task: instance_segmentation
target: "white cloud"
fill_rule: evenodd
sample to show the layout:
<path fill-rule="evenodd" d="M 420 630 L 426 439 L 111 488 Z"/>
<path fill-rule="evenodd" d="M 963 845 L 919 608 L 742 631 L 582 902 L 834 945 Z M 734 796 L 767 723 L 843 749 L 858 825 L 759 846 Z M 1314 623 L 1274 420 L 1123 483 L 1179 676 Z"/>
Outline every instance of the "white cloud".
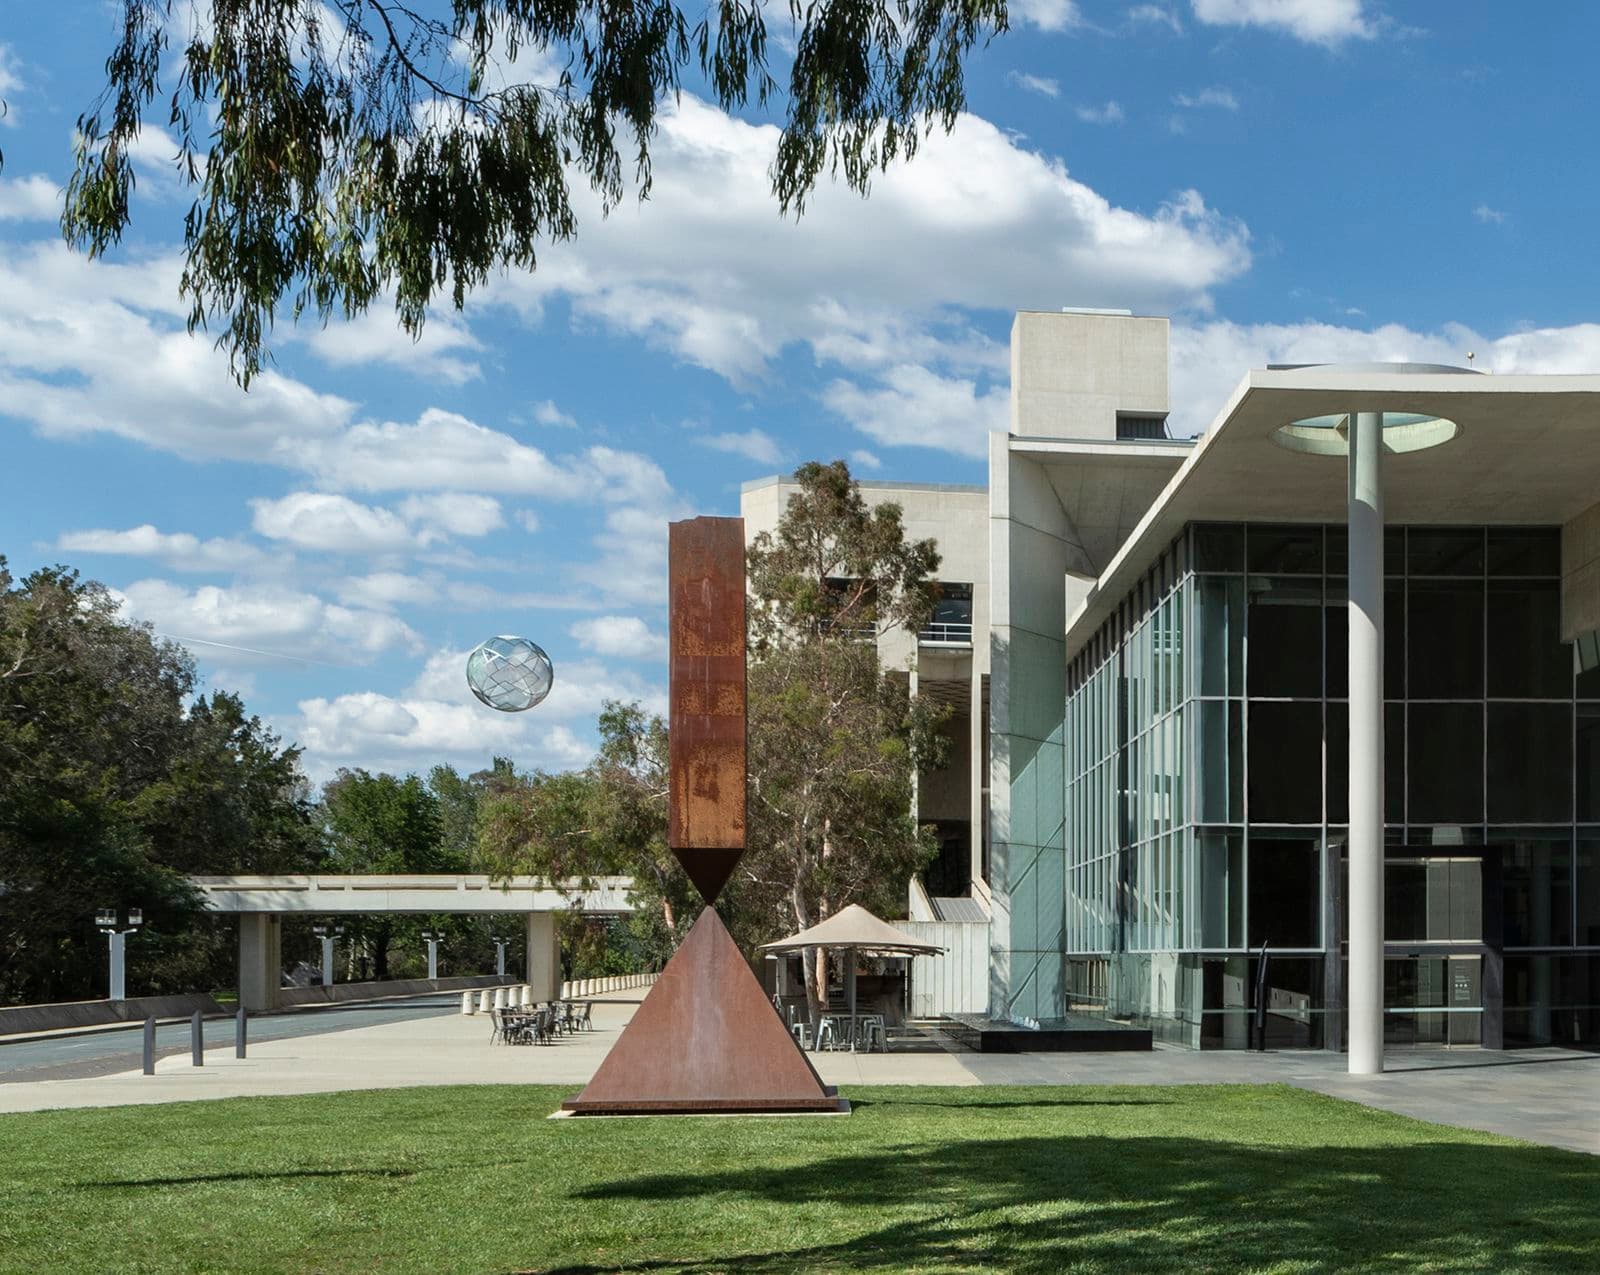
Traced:
<path fill-rule="evenodd" d="M 379 571 L 345 579 L 339 585 L 337 591 L 341 602 L 357 607 L 388 611 L 402 605 L 423 605 L 437 602 L 442 587 L 436 577 L 415 575 L 397 571 Z"/>
<path fill-rule="evenodd" d="M 1473 210 L 1473 217 L 1481 223 L 1498 225 L 1505 224 L 1508 215 L 1502 210 L 1495 209 L 1483 203 L 1479 203 Z"/>
<path fill-rule="evenodd" d="M 539 425 L 562 428 L 576 428 L 578 423 L 575 417 L 564 411 L 552 400 L 547 399 L 533 404 L 533 418 Z"/>
<path fill-rule="evenodd" d="M 1364 9 L 1364 0 L 1191 0 L 1195 19 L 1202 24 L 1262 28 L 1286 34 L 1308 43 L 1335 46 L 1349 39 L 1371 39 L 1376 33 L 1377 25 Z"/>
<path fill-rule="evenodd" d="M 634 335 L 738 383 L 759 379 L 785 347 L 807 343 L 818 358 L 879 369 L 911 359 L 953 371 L 1004 364 L 1004 351 L 974 332 L 962 309 L 1009 313 L 1016 308 L 1111 304 L 1158 312 L 1208 309 L 1211 290 L 1246 271 L 1250 261 L 1248 231 L 1187 190 L 1153 211 L 1119 208 L 1071 175 L 1059 160 L 1033 150 L 984 119 L 964 114 L 949 136 L 935 130 L 914 159 L 875 177 L 869 200 L 824 183 L 799 221 L 779 216 L 769 186 L 777 129 L 746 123 L 687 95 L 662 112 L 652 160 L 655 183 L 648 203 L 629 201 L 603 219 L 587 193 L 575 191 L 584 230 L 575 242 L 549 246 L 536 273 L 510 275 L 490 285 L 484 300 L 512 305 L 536 319 L 548 299 L 567 298 L 576 321 Z"/>
<path fill-rule="evenodd" d="M 1145 3 L 1132 5 L 1124 15 L 1128 22 L 1135 25 L 1158 26 L 1165 26 L 1175 34 L 1182 34 L 1183 28 L 1181 20 L 1173 10 L 1157 4 Z"/>
<path fill-rule="evenodd" d="M 214 538 L 203 540 L 189 533 L 162 533 L 150 523 L 126 530 L 93 529 L 63 533 L 55 544 L 63 551 L 146 557 L 162 561 L 177 570 L 202 572 L 238 570 L 262 565 L 268 558 L 260 549 L 234 538 Z"/>
<path fill-rule="evenodd" d="M 261 498 L 251 501 L 254 529 L 261 535 L 312 550 L 345 553 L 393 552 L 409 548 L 420 543 L 418 535 L 403 519 L 388 509 L 368 506 L 336 494 L 299 491 L 276 500 Z"/>
<path fill-rule="evenodd" d="M 1016 0 L 1008 6 L 1012 20 L 1031 25 L 1047 32 L 1061 32 L 1080 24 L 1081 18 L 1075 0 Z"/>
<path fill-rule="evenodd" d="M 1059 96 L 1060 86 L 1058 80 L 1013 70 L 1007 74 L 1010 81 L 1026 91 L 1054 99 Z"/>
<path fill-rule="evenodd" d="M 499 501 L 488 495 L 459 492 L 439 492 L 408 497 L 398 506 L 401 515 L 426 529 L 432 529 L 448 535 L 479 537 L 506 525 Z"/>
<path fill-rule="evenodd" d="M 743 457 L 757 464 L 772 465 L 781 463 L 783 454 L 780 445 L 767 433 L 756 427 L 742 432 L 731 432 L 696 436 L 695 441 L 702 446 Z"/>
<path fill-rule="evenodd" d="M 882 468 L 882 460 L 872 452 L 862 449 L 850 451 L 849 458 L 850 463 L 857 468 L 876 472 Z"/>
<path fill-rule="evenodd" d="M 179 259 L 175 255 L 129 260 L 128 264 L 89 261 L 57 241 L 0 247 L 0 376 L 0 413 L 27 422 L 45 437 L 76 438 L 103 431 L 188 458 L 264 461 L 294 466 L 306 443 L 338 434 L 350 421 L 354 405 L 336 396 L 320 393 L 275 371 L 265 371 L 244 394 L 229 375 L 226 357 L 212 348 L 210 338 L 182 331 L 183 309 L 178 296 Z"/>
<path fill-rule="evenodd" d="M 576 498 L 574 475 L 541 451 L 455 413 L 429 407 L 412 425 L 398 422 L 361 422 L 334 436 L 314 442 L 301 449 L 301 464 L 325 486 L 365 491 L 462 490 Z"/>
<path fill-rule="evenodd" d="M 395 647 L 413 649 L 420 643 L 416 632 L 392 615 L 330 603 L 310 593 L 271 585 L 249 585 L 232 588 L 204 586 L 191 591 L 169 581 L 148 578 L 114 592 L 132 618 L 150 622 L 158 632 L 182 641 L 186 639 L 232 651 L 229 663 L 248 664 L 259 659 L 287 659 L 347 665 L 361 663 Z"/>
<path fill-rule="evenodd" d="M 5 111 L 0 116 L 0 125 L 15 127 L 21 122 L 14 101 L 26 88 L 18 62 L 9 45 L 0 44 L 0 99 L 4 99 Z"/>
<path fill-rule="evenodd" d="M 0 221 L 18 221 L 33 220 L 54 221 L 59 219 L 62 209 L 62 190 L 53 180 L 40 173 L 25 177 L 0 179 Z"/>
<path fill-rule="evenodd" d="M 1123 109 L 1119 103 L 1112 99 L 1099 106 L 1079 106 L 1075 108 L 1075 115 L 1080 121 L 1096 124 L 1112 124 L 1122 122 L 1125 117 Z"/>
<path fill-rule="evenodd" d="M 401 327 L 390 301 L 380 300 L 369 310 L 349 320 L 333 321 L 323 328 L 311 316 L 287 331 L 289 338 L 307 346 L 320 360 L 337 367 L 384 365 L 418 376 L 458 386 L 478 377 L 482 369 L 475 360 L 463 356 L 481 350 L 481 344 L 461 317 L 443 305 L 432 312 L 415 339 Z"/>
<path fill-rule="evenodd" d="M 1216 86 L 1204 89 L 1195 94 L 1175 94 L 1172 100 L 1175 105 L 1183 109 L 1201 109 L 1212 108 L 1234 111 L 1239 110 L 1239 103 L 1232 91 L 1224 87 Z"/>
<path fill-rule="evenodd" d="M 986 456 L 990 431 L 1007 429 L 1010 390 L 999 385 L 982 390 L 972 379 L 945 377 L 920 366 L 904 365 L 890 369 L 878 384 L 869 388 L 843 380 L 836 380 L 823 391 L 823 403 L 869 436 L 886 445 L 932 447 L 975 458 Z"/>
<path fill-rule="evenodd" d="M 1600 323 L 1518 331 L 1492 340 L 1462 325 L 1448 325 L 1435 332 L 1417 332 L 1396 323 L 1363 329 L 1320 323 L 1242 325 L 1225 321 L 1199 325 L 1173 324 L 1171 354 L 1174 432 L 1186 435 L 1209 427 L 1215 414 L 1248 370 L 1274 363 L 1409 361 L 1465 366 L 1467 352 L 1475 352 L 1477 369 L 1503 373 L 1600 373 Z"/>
<path fill-rule="evenodd" d="M 665 637 L 651 631 L 644 621 L 634 616 L 606 615 L 583 620 L 571 625 L 568 632 L 585 649 L 603 656 L 645 660 L 661 660 L 666 657 L 668 645 Z"/>

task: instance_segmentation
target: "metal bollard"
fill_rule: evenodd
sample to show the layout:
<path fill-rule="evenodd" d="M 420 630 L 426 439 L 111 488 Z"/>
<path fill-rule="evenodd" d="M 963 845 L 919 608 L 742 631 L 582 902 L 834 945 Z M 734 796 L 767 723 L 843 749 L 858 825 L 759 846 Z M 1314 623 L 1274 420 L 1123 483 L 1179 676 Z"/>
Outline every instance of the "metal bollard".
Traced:
<path fill-rule="evenodd" d="M 193 1013 L 191 1021 L 191 1035 L 192 1065 L 198 1067 L 203 1066 L 204 1060 L 204 1046 L 202 1016 L 201 1011 L 197 1010 Z"/>
<path fill-rule="evenodd" d="M 143 1032 L 143 1075 L 153 1075 L 155 1070 L 155 1035 L 156 1021 L 153 1016 L 148 1016 L 145 1021 Z"/>
<path fill-rule="evenodd" d="M 241 1007 L 236 1014 L 236 1030 L 235 1053 L 236 1058 L 245 1058 L 247 1054 L 247 1011 Z"/>

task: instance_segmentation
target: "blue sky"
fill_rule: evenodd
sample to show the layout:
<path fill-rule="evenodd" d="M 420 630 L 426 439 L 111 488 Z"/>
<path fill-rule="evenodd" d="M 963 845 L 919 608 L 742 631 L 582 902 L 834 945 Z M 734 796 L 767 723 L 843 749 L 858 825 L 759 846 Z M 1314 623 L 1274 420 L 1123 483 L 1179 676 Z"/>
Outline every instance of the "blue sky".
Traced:
<path fill-rule="evenodd" d="M 1097 305 L 1172 315 L 1174 422 L 1202 429 L 1246 369 L 1270 361 L 1412 358 L 1516 371 L 1600 371 L 1592 51 L 1600 42 L 1600 7 L 1471 4 L 1376 4 L 1363 0 L 1188 0 L 1136 5 L 1040 0 L 1013 5 L 1013 29 L 969 63 L 970 114 L 908 165 L 879 178 L 870 201 L 824 189 L 800 224 L 780 219 L 765 186 L 774 133 L 759 117 L 730 118 L 691 93 L 667 110 L 657 139 L 654 196 L 603 219 L 582 195 L 578 242 L 546 249 L 538 273 L 498 278 L 459 315 L 441 310 L 414 345 L 383 307 L 354 324 L 278 329 L 276 369 L 243 394 L 206 338 L 185 336 L 176 288 L 184 197 L 158 126 L 147 131 L 132 233 L 110 260 L 91 264 L 65 250 L 54 232 L 75 117 L 93 100 L 113 37 L 113 7 L 94 0 L 67 0 L 0 27 L 3 170 L 0 184 L 0 547 L 17 570 L 66 561 L 118 591 L 128 614 L 190 644 L 208 687 L 239 689 L 324 778 L 343 765 L 422 770 L 441 759 L 472 767 L 503 751 L 526 767 L 582 764 L 603 698 L 664 702 L 664 524 L 692 513 L 737 513 L 739 483 L 815 458 L 849 457 L 859 476 L 982 483 L 986 432 L 1005 426 L 1007 334 L 1013 309 Z M 475 705 L 462 682 L 465 652 L 501 631 L 534 637 L 555 659 L 557 688 L 537 711 L 504 717 Z"/>

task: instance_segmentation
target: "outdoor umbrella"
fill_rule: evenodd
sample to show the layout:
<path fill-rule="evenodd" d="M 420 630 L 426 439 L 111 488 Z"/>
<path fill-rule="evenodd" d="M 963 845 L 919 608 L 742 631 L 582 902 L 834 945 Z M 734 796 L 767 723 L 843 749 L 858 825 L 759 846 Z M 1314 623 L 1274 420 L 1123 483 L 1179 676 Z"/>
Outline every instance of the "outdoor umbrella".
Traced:
<path fill-rule="evenodd" d="M 778 953 L 797 951 L 811 946 L 848 951 L 850 955 L 846 963 L 846 992 L 848 1011 L 853 1028 L 856 1011 L 855 953 L 888 956 L 937 955 L 945 950 L 942 946 L 922 941 L 900 931 L 859 905 L 852 904 L 820 923 L 788 937 L 762 946 L 763 951 Z"/>

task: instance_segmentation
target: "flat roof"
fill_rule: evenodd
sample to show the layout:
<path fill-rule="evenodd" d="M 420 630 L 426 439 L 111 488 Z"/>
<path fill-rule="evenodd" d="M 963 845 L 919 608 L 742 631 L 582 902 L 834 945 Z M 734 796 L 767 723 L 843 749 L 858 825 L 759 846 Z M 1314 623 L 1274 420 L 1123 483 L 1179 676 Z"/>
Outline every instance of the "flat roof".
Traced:
<path fill-rule="evenodd" d="M 1472 375 L 1315 367 L 1252 370 L 1240 383 L 1218 415 L 1111 560 L 1066 626 L 1067 657 L 1077 654 L 1186 523 L 1197 521 L 1344 522 L 1348 506 L 1345 458 L 1292 451 L 1271 439 L 1278 427 L 1297 419 L 1359 411 L 1414 413 L 1448 418 L 1459 426 L 1458 436 L 1440 447 L 1384 457 L 1386 521 L 1390 524 L 1562 524 L 1600 500 L 1600 375 Z"/>
<path fill-rule="evenodd" d="M 893 490 L 924 491 L 940 493 L 985 494 L 988 489 L 986 484 L 958 484 L 887 480 L 856 479 L 857 485 L 864 490 Z M 781 475 L 771 475 L 741 483 L 741 494 L 783 484 L 794 484 L 796 480 L 793 474 Z"/>

